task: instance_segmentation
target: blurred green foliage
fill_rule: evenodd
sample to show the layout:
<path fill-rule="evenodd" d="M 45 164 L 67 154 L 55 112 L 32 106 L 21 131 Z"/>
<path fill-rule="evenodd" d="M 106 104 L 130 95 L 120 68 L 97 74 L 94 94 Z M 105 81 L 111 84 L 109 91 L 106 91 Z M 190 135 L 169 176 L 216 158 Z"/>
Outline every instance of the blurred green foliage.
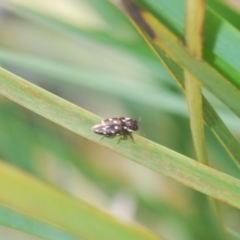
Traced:
<path fill-rule="evenodd" d="M 44 3 L 36 1 L 15 1 L 6 1 L 0 10 L 0 60 L 1 66 L 42 87 L 53 93 L 105 118 L 110 117 L 127 116 L 137 119 L 141 118 L 140 126 L 141 134 L 154 141 L 185 155 L 195 158 L 184 97 L 171 77 L 123 14 L 106 0 L 49 1 Z M 117 201 L 119 194 L 130 198 L 133 203 L 132 216 L 125 216 L 151 229 L 167 239 L 189 240 L 218 239 L 208 205 L 203 195 L 127 160 L 80 137 L 1 97 L 0 102 L 0 158 L 34 175 L 42 180 L 55 185 L 97 206 L 113 211 L 113 204 L 125 204 Z M 159 19 L 166 23 L 178 36 L 182 37 L 184 22 L 184 1 L 174 0 L 170 12 L 168 4 L 164 5 L 155 1 L 139 1 L 145 8 L 148 2 L 149 8 L 160 14 Z M 211 165 L 220 170 L 236 177 L 240 176 L 229 157 L 207 128 L 206 130 L 207 143 Z M 234 116 L 217 100 L 209 94 L 209 98 L 238 138 L 240 132 L 239 125 Z M 240 233 L 239 228 L 240 212 L 222 203 L 221 208 L 226 226 Z M 215 1 L 209 1 L 208 12 L 220 11 L 231 17 L 233 10 Z M 213 58 L 218 50 L 216 46 L 216 52 L 210 52 L 206 49 L 206 55 Z M 229 57 L 221 48 L 223 56 Z M 212 61 L 213 66 L 219 67 L 216 62 Z M 233 24 L 225 15 L 228 24 Z M 233 63 L 239 64 L 238 58 Z M 234 12 L 238 19 L 240 14 Z M 228 71 L 225 76 L 231 75 Z"/>

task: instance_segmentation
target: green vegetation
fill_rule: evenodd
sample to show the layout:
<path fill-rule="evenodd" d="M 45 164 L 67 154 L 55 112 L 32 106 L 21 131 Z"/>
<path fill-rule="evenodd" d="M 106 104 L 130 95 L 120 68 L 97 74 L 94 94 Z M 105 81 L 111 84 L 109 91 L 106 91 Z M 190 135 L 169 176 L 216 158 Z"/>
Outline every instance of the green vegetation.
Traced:
<path fill-rule="evenodd" d="M 193 20 L 189 21 L 191 10 L 185 10 L 186 2 L 182 0 L 146 0 L 124 1 L 129 5 L 122 5 L 120 1 L 106 0 L 48 1 L 16 1 L 5 1 L 2 9 L 0 51 L 0 183 L 0 235 L 9 234 L 12 239 L 25 239 L 74 240 L 79 239 L 126 240 L 170 239 L 174 240 L 231 239 L 240 239 L 239 225 L 240 215 L 240 147 L 239 143 L 240 89 L 240 33 L 239 25 L 240 15 L 237 10 L 219 1 L 209 0 L 205 7 L 195 0 L 195 8 L 205 10 L 205 14 L 199 25 L 199 36 L 193 34 L 186 37 L 185 28 L 194 30 L 198 23 Z M 104 138 L 92 132 L 91 127 L 102 119 L 123 116 L 139 119 L 140 132 L 133 134 L 135 144 L 131 140 L 118 142 L 118 136 L 112 139 Z M 183 39 L 196 44 L 201 54 L 196 54 L 190 45 L 185 46 Z M 205 31 L 200 31 L 202 23 Z"/>

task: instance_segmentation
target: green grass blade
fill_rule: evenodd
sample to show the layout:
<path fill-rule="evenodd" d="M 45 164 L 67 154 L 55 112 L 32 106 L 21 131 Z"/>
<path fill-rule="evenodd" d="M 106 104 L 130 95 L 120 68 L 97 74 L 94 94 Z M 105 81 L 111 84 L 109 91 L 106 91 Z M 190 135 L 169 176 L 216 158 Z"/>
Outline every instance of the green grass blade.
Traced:
<path fill-rule="evenodd" d="M 28 216 L 19 213 L 15 210 L 2 207 L 0 207 L 0 221 L 1 225 L 8 226 L 6 227 L 17 229 L 27 233 L 41 237 L 45 239 L 54 240 L 83 240 L 78 237 L 71 235 L 68 233 L 63 231 L 63 229 L 59 229 L 54 226 L 50 226 L 52 225 L 45 223 L 47 222 L 42 222 Z"/>
<path fill-rule="evenodd" d="M 208 158 L 206 150 L 205 138 L 204 129 L 203 110 L 202 103 L 202 84 L 193 76 L 187 71 L 184 72 L 185 84 L 185 93 L 188 106 L 188 110 L 189 114 L 191 131 L 195 150 L 198 161 L 203 163 L 208 164 Z M 186 16 L 185 39 L 185 44 L 191 54 L 197 58 L 202 59 L 202 35 L 204 23 L 205 7 L 205 1 L 199 0 L 194 2 L 190 1 L 186 1 Z"/>
<path fill-rule="evenodd" d="M 209 165 L 208 157 L 206 149 L 205 137 L 204 128 L 203 111 L 202 90 L 202 84 L 193 76 L 186 71 L 184 71 L 185 83 L 185 92 L 187 101 L 190 120 L 190 124 L 196 155 L 199 162 Z M 202 57 L 202 43 L 205 11 L 206 4 L 205 0 L 199 0 L 195 1 L 187 0 L 186 3 L 186 10 L 185 39 L 185 44 L 187 48 L 191 55 L 199 59 L 203 58 Z M 219 203 L 211 197 L 207 197 L 211 208 L 212 216 L 217 227 L 216 230 L 219 236 L 218 239 L 227 239 L 226 231 L 223 223 L 222 216 L 219 209 Z"/>
<path fill-rule="evenodd" d="M 159 47 L 169 56 L 182 68 L 188 71 L 202 83 L 204 87 L 208 90 L 223 102 L 227 106 L 240 118 L 240 110 L 239 106 L 240 100 L 240 91 L 233 85 L 224 77 L 217 71 L 213 68 L 206 62 L 198 60 L 192 57 L 184 48 L 179 42 L 179 40 L 172 35 L 165 27 L 149 15 L 149 22 L 153 24 L 156 30 L 157 38 L 154 39 L 154 43 L 157 48 Z"/>
<path fill-rule="evenodd" d="M 239 169 L 240 169 L 240 145 L 225 125 L 213 108 L 209 103 L 203 96 L 204 119 L 212 131 L 223 146 L 227 152 L 228 152 Z M 183 72 L 182 68 L 180 68 L 178 64 L 168 57 L 168 55 L 152 42 L 148 35 L 147 31 L 146 31 L 139 26 L 138 27 L 138 23 L 135 23 L 137 27 L 141 34 L 149 45 L 161 60 L 180 87 L 184 92 L 185 90 Z M 149 14 L 142 11 L 141 13 L 144 13 L 143 18 L 144 20 L 144 16 Z M 123 6 L 123 10 L 125 10 L 124 8 Z M 118 7 L 122 8 L 121 6 Z M 155 23 L 155 18 L 154 21 Z"/>
<path fill-rule="evenodd" d="M 116 74 L 106 72 L 99 70 L 92 71 L 89 67 L 85 67 L 65 64 L 61 62 L 43 58 L 35 57 L 31 55 L 26 55 L 12 51 L 6 50 L 0 48 L 0 61 L 5 64 L 14 66 L 30 71 L 34 74 L 38 74 L 42 76 L 42 81 L 48 82 L 48 78 L 56 79 L 57 84 L 61 83 L 71 85 L 85 88 L 101 92 L 105 94 L 111 93 L 124 99 L 135 101 L 153 107 L 160 107 L 166 111 L 183 116 L 186 116 L 186 111 L 184 101 L 184 99 L 172 93 L 161 90 L 161 94 L 159 94 L 160 89 L 157 90 L 156 87 L 152 86 L 148 83 L 142 84 L 133 84 L 129 85 L 129 83 L 132 79 L 125 77 L 123 82 L 121 76 L 116 76 Z M 170 98 L 173 103 L 168 107 L 169 100 Z M 99 88 L 99 82 L 101 82 L 101 88 Z"/>
<path fill-rule="evenodd" d="M 135 136 L 135 145 L 130 141 L 121 141 L 121 144 L 117 144 L 117 140 L 113 139 L 105 139 L 100 141 L 98 135 L 92 133 L 91 126 L 99 121 L 99 117 L 64 100 L 34 85 L 11 73 L 1 68 L 0 71 L 0 93 L 6 97 L 52 121 L 86 138 L 96 142 L 134 161 L 155 171 L 170 177 L 175 180 L 203 193 L 207 194 L 217 199 L 236 207 L 240 208 L 240 181 L 234 178 L 196 162 L 191 159 L 166 148 L 139 136 Z"/>
<path fill-rule="evenodd" d="M 109 215 L 82 201 L 72 197 L 65 193 L 53 187 L 48 186 L 33 177 L 2 162 L 0 164 L 0 179 L 1 183 L 0 194 L 0 203 L 3 205 L 32 217 L 37 220 L 43 221 L 47 224 L 52 225 L 75 236 L 81 237 L 84 239 L 97 239 L 102 240 L 123 239 L 146 240 L 150 239 L 155 240 L 160 239 L 153 234 L 143 229 L 130 224 L 124 224 L 118 221 Z"/>
<path fill-rule="evenodd" d="M 240 32 L 235 26 L 230 23 L 234 21 L 228 20 L 225 15 L 228 10 L 220 1 L 207 1 L 206 18 L 205 23 L 203 51 L 204 51 L 204 58 L 209 64 L 213 66 L 239 88 L 240 84 L 240 71 L 239 73 L 240 65 L 238 59 L 240 52 Z M 185 0 L 171 0 L 167 1 L 163 0 L 156 1 L 152 0 L 138 0 L 136 1 L 163 23 L 182 40 L 184 35 L 185 11 Z M 231 11 L 230 15 L 234 19 L 235 23 L 240 21 L 237 12 Z"/>
<path fill-rule="evenodd" d="M 238 142 L 226 126 L 212 106 L 207 99 L 203 96 L 203 103 L 204 119 L 206 123 L 216 137 L 231 157 L 238 168 L 240 169 L 240 145 Z M 170 59 L 162 52 L 158 49 L 157 48 L 157 52 L 162 60 L 165 64 L 175 79 L 182 90 L 184 91 L 184 80 L 182 70 Z"/>

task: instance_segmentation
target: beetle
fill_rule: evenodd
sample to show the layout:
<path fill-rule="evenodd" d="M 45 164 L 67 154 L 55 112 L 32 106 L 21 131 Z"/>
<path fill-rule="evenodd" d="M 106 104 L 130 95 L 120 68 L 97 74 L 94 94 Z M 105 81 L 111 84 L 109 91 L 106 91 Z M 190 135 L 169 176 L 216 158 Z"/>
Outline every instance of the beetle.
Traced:
<path fill-rule="evenodd" d="M 122 117 L 118 117 L 120 118 L 114 117 L 116 118 L 110 118 L 103 120 L 99 123 L 93 126 L 92 129 L 94 133 L 98 134 L 103 135 L 103 138 L 106 137 L 112 138 L 116 136 L 116 135 L 120 135 L 123 136 L 119 139 L 118 143 L 122 140 L 126 140 L 128 137 L 129 136 L 134 143 L 133 135 L 132 137 L 132 132 L 137 131 L 138 129 L 138 121 L 130 118 Z"/>

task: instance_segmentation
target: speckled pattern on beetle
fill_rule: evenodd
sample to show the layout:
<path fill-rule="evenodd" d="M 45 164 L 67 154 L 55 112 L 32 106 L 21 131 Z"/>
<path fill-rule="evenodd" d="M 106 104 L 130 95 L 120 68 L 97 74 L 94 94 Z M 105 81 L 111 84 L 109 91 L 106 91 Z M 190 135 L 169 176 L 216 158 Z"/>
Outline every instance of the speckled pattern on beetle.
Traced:
<path fill-rule="evenodd" d="M 103 135 L 103 137 L 107 137 L 111 138 L 117 136 L 115 135 L 119 135 L 123 136 L 119 139 L 118 144 L 121 140 L 125 140 L 129 137 L 128 136 L 132 139 L 133 143 L 134 141 L 133 137 L 131 133 L 138 130 L 138 121 L 130 118 L 123 117 L 115 118 L 117 117 L 114 118 L 109 118 L 104 120 L 97 124 L 92 127 L 93 132 L 97 134 Z"/>

